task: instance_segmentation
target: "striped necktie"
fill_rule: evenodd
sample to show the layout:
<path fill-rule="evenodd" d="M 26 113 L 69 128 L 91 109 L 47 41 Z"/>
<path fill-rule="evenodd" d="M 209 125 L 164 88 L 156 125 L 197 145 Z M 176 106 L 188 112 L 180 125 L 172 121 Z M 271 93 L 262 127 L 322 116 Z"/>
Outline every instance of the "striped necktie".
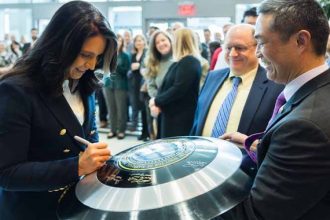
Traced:
<path fill-rule="evenodd" d="M 241 77 L 232 77 L 231 79 L 233 83 L 232 88 L 224 100 L 220 108 L 216 119 L 213 127 L 211 136 L 216 138 L 224 134 L 225 133 L 228 122 L 229 117 L 235 99 L 237 95 L 238 87 L 241 81 Z"/>

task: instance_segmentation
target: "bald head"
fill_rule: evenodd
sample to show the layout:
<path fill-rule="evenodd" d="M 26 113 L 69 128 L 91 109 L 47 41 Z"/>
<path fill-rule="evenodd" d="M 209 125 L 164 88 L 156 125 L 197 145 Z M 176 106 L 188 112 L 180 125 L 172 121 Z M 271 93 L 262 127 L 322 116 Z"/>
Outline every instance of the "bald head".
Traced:
<path fill-rule="evenodd" d="M 253 25 L 247 24 L 238 24 L 230 27 L 227 33 L 227 35 L 225 39 L 225 41 L 229 38 L 234 38 L 232 37 L 239 38 L 246 38 L 247 41 L 248 39 L 256 43 L 256 41 L 254 37 L 255 29 Z"/>
<path fill-rule="evenodd" d="M 233 26 L 229 29 L 225 38 L 225 57 L 228 64 L 232 72 L 237 75 L 241 75 L 246 73 L 254 69 L 258 66 L 258 59 L 256 55 L 256 41 L 254 37 L 254 26 L 247 24 L 239 24 Z"/>

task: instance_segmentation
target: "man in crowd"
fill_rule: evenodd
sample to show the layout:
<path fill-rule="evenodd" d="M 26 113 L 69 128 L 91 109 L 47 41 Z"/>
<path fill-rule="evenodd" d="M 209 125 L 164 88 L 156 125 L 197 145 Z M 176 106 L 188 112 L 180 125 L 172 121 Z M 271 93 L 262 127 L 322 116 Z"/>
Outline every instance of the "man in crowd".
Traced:
<path fill-rule="evenodd" d="M 242 22 L 243 23 L 254 25 L 256 24 L 256 21 L 258 17 L 256 9 L 256 7 L 253 7 L 245 11 L 243 15 Z"/>
<path fill-rule="evenodd" d="M 294 220 L 330 220 L 330 122 L 330 103 L 329 99 L 330 89 L 330 71 L 325 61 L 326 46 L 329 33 L 329 27 L 327 19 L 319 3 L 313 0 L 266 0 L 261 3 L 259 10 L 259 17 L 257 21 L 255 37 L 258 43 L 257 55 L 265 62 L 268 79 L 286 85 L 278 100 L 282 100 L 281 108 L 274 109 L 274 116 L 260 140 L 258 147 L 258 170 L 250 194 L 247 199 L 221 217 L 225 219 L 254 220 L 258 219 L 275 220 L 283 219 Z M 235 139 L 234 135 L 225 137 L 231 139 Z M 244 142 L 247 138 L 243 138 L 240 142 Z"/>
<path fill-rule="evenodd" d="M 33 48 L 33 46 L 36 41 L 38 37 L 38 29 L 36 28 L 32 28 L 31 31 L 31 39 L 32 41 L 28 43 L 25 43 L 23 46 L 22 50 L 23 54 L 27 52 L 32 46 Z"/>
<path fill-rule="evenodd" d="M 247 134 L 251 134 L 264 131 L 272 114 L 276 98 L 283 88 L 282 86 L 278 85 L 267 79 L 265 69 L 260 66 L 256 54 L 256 41 L 254 38 L 254 27 L 247 24 L 239 24 L 231 28 L 228 32 L 225 38 L 224 49 L 225 57 L 230 67 L 222 70 L 216 70 L 209 73 L 204 86 L 200 94 L 194 120 L 193 128 L 191 132 L 191 135 L 220 137 L 224 132 L 233 132 L 237 131 Z M 240 82 L 237 88 L 237 94 L 228 112 L 222 112 L 226 102 L 226 96 L 228 96 L 233 87 L 233 82 L 235 77 L 240 77 Z M 221 132 L 215 134 L 217 120 L 221 115 L 218 114 L 227 113 L 228 116 Z"/>

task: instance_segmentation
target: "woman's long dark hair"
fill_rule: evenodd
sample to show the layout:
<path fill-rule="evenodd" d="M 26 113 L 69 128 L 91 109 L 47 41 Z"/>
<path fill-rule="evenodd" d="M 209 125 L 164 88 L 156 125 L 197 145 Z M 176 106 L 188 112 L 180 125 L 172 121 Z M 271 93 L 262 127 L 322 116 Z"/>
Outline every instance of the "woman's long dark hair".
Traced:
<path fill-rule="evenodd" d="M 11 70 L 1 78 L 7 78 L 11 76 L 17 76 L 22 79 L 24 84 L 32 84 L 43 91 L 58 97 L 63 93 L 63 83 L 68 73 L 70 67 L 78 56 L 85 41 L 89 38 L 100 34 L 104 36 L 107 42 L 105 51 L 100 57 L 103 61 L 103 69 L 106 73 L 115 69 L 117 56 L 117 43 L 115 33 L 111 31 L 110 25 L 102 14 L 92 4 L 81 1 L 72 1 L 61 6 L 54 15 L 43 33 L 33 46 L 22 58 L 17 61 L 12 70 Z M 85 94 L 90 94 L 100 85 L 92 70 L 87 70 L 79 81 L 79 90 Z"/>

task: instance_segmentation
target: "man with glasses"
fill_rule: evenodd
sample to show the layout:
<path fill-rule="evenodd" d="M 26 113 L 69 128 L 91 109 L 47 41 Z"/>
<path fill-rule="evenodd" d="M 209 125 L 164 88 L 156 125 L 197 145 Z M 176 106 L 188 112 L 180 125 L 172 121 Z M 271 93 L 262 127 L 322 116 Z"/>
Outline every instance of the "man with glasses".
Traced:
<path fill-rule="evenodd" d="M 254 26 L 246 24 L 239 24 L 230 28 L 225 38 L 224 47 L 225 58 L 230 68 L 220 70 L 216 70 L 209 73 L 204 86 L 201 91 L 199 98 L 192 131 L 190 135 L 219 137 L 225 132 L 234 132 L 238 131 L 245 134 L 251 134 L 264 131 L 271 116 L 275 103 L 276 98 L 283 88 L 282 86 L 278 85 L 267 79 L 265 69 L 259 65 L 256 55 L 256 47 L 257 43 L 254 37 Z M 253 176 L 253 168 L 246 171 Z M 239 82 L 236 87 L 233 84 L 237 79 Z M 233 89 L 236 93 L 233 98 Z"/>
<path fill-rule="evenodd" d="M 330 104 L 329 100 L 330 88 L 330 70 L 325 60 L 326 47 L 329 34 L 329 26 L 327 18 L 318 1 L 310 0 L 265 0 L 260 5 L 258 10 L 259 14 L 256 25 L 255 37 L 258 43 L 257 54 L 264 64 L 267 71 L 267 77 L 274 82 L 285 85 L 283 92 L 279 97 L 276 106 L 281 108 L 274 108 L 274 115 L 267 128 L 262 135 L 254 135 L 240 141 L 245 143 L 246 147 L 258 136 L 259 141 L 257 158 L 258 170 L 250 192 L 245 200 L 227 213 L 220 219 L 259 220 L 330 220 L 330 214 Z"/>

